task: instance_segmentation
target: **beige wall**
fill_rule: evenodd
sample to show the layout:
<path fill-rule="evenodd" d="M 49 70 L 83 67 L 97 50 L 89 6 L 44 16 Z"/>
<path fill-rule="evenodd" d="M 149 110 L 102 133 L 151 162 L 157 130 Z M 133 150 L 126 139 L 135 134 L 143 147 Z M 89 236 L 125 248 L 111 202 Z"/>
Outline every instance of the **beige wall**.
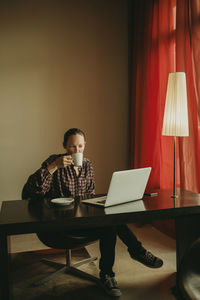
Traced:
<path fill-rule="evenodd" d="M 128 48 L 127 13 L 126 0 L 58 0 L 54 1 L 20 0 L 5 0 L 0 2 L 0 200 L 20 199 L 21 190 L 29 174 L 33 173 L 50 154 L 63 152 L 62 141 L 64 132 L 71 127 L 79 127 L 85 131 L 87 136 L 86 156 L 94 163 L 96 178 L 96 192 L 106 192 L 111 174 L 115 170 L 126 169 L 128 165 Z"/>

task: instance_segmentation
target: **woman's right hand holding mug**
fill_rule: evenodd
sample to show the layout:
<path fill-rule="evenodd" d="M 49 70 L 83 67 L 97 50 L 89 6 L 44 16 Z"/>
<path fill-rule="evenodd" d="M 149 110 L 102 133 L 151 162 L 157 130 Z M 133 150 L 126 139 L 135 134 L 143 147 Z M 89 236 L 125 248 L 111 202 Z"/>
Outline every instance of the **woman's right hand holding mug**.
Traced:
<path fill-rule="evenodd" d="M 59 157 L 52 163 L 47 167 L 49 172 L 52 174 L 58 169 L 60 168 L 64 168 L 67 167 L 67 166 L 72 164 L 73 162 L 71 155 L 64 155 L 66 156 L 61 156 Z"/>

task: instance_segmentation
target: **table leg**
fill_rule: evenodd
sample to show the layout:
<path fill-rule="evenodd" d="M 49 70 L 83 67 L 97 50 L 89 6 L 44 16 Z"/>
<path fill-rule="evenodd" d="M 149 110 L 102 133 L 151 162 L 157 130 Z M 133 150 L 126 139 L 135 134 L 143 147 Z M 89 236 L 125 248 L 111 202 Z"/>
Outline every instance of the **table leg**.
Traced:
<path fill-rule="evenodd" d="M 5 234 L 6 233 L 0 232 L 0 295 L 1 295 L 0 299 L 3 300 L 10 300 L 12 299 L 12 295 L 10 287 L 10 279 L 9 272 L 10 266 L 9 268 L 10 263 L 9 262 L 8 245 L 8 241 L 9 237 Z"/>
<path fill-rule="evenodd" d="M 193 216 L 182 217 L 175 219 L 176 233 L 176 247 L 177 267 L 177 272 L 179 269 L 182 258 L 187 250 L 196 239 L 200 237 L 200 216 L 198 215 L 191 215 Z"/>

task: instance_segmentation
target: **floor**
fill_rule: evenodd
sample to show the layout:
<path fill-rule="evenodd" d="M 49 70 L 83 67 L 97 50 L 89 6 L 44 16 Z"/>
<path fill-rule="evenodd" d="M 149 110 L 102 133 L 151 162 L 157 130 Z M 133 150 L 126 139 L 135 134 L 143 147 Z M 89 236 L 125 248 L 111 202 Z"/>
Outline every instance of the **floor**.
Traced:
<path fill-rule="evenodd" d="M 121 300 L 176 300 L 171 290 L 175 284 L 176 259 L 175 256 L 175 240 L 160 232 L 150 225 L 144 225 L 139 227 L 130 225 L 145 247 L 164 260 L 164 264 L 162 268 L 158 269 L 150 269 L 131 259 L 124 245 L 119 239 L 117 242 L 115 268 L 116 279 L 122 292 Z M 32 252 L 13 254 L 12 257 L 13 291 L 14 296 L 14 300 L 40 300 L 67 299 L 72 300 L 93 299 L 97 300 L 110 299 L 101 288 L 94 283 L 80 279 L 76 277 L 66 274 L 61 275 L 40 287 L 33 287 L 32 283 L 36 280 L 52 272 L 52 267 L 47 266 L 40 262 L 41 257 L 45 256 L 60 262 L 64 262 L 64 253 L 52 254 L 44 254 Z M 90 256 L 96 255 L 99 256 L 98 243 L 87 246 L 87 251 L 82 250 L 74 252 L 74 259 L 77 260 L 87 256 L 89 252 Z M 81 268 L 94 275 L 98 276 L 98 260 L 97 263 L 91 263 Z"/>

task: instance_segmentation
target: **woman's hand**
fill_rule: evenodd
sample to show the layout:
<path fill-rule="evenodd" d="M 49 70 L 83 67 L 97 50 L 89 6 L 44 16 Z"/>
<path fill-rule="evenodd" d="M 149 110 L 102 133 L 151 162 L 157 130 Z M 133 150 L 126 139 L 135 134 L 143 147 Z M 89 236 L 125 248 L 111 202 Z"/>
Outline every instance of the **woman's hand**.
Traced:
<path fill-rule="evenodd" d="M 49 172 L 52 174 L 58 169 L 60 168 L 64 168 L 67 167 L 67 166 L 72 164 L 73 162 L 71 155 L 67 155 L 65 156 L 61 156 L 58 158 L 51 164 L 47 167 Z"/>
<path fill-rule="evenodd" d="M 67 166 L 72 164 L 73 161 L 71 155 L 65 155 L 67 156 L 62 156 L 56 159 L 54 162 L 57 168 L 57 169 L 62 168 L 68 167 Z"/>

